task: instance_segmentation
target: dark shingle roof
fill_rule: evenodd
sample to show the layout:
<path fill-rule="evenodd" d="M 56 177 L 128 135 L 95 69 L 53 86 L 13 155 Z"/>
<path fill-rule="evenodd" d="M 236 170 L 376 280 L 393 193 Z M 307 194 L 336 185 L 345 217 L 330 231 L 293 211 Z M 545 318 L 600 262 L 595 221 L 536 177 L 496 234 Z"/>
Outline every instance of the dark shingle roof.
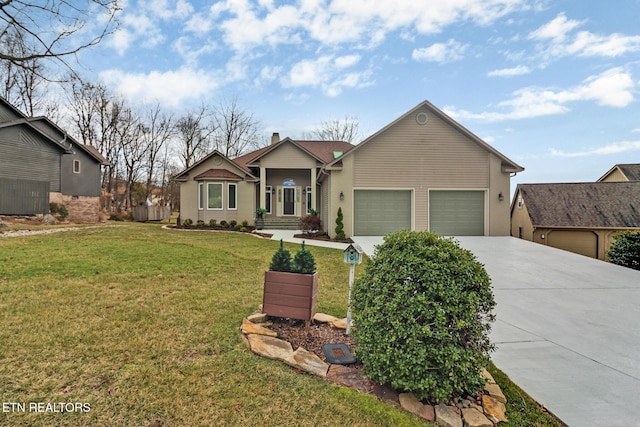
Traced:
<path fill-rule="evenodd" d="M 640 182 L 598 182 L 592 183 L 521 184 L 517 188 L 522 196 L 532 222 L 535 227 L 578 227 L 623 228 L 640 227 Z"/>
<path fill-rule="evenodd" d="M 618 167 L 627 178 L 630 181 L 640 181 L 640 164 L 619 164 Z"/>

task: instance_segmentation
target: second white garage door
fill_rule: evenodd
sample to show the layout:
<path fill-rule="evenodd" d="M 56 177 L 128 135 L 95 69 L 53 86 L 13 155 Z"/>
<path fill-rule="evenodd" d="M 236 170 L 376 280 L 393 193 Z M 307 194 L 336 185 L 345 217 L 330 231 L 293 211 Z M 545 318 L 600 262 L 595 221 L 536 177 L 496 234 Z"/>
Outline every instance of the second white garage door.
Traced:
<path fill-rule="evenodd" d="M 481 236 L 485 234 L 484 203 L 485 195 L 485 191 L 455 191 L 433 190 L 429 192 L 429 225 L 431 231 L 443 236 Z"/>
<path fill-rule="evenodd" d="M 403 229 L 411 229 L 411 190 L 354 190 L 354 235 L 363 236 L 379 236 Z"/>

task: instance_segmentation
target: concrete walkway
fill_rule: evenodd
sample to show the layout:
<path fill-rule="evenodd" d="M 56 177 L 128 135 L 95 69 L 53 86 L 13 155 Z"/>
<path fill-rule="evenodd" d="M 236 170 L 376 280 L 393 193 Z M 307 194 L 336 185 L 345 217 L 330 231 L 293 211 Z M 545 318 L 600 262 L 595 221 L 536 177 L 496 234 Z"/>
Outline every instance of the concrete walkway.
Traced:
<path fill-rule="evenodd" d="M 491 277 L 497 304 L 496 311 L 497 319 L 490 338 L 498 347 L 492 358 L 497 366 L 537 401 L 571 427 L 612 426 L 640 426 L 640 407 L 637 403 L 640 387 L 640 272 L 541 245 L 510 237 L 458 237 L 458 241 L 478 257 Z M 355 239 L 366 250 L 373 250 L 374 238 Z"/>
<path fill-rule="evenodd" d="M 303 232 L 299 230 L 285 230 L 265 229 L 260 231 L 261 234 L 272 234 L 271 240 L 276 240 L 278 241 L 282 239 L 284 242 L 301 244 L 304 240 L 305 245 L 339 249 L 344 251 L 349 244 L 319 240 L 298 238 L 292 237 L 296 234 L 300 234 Z"/>

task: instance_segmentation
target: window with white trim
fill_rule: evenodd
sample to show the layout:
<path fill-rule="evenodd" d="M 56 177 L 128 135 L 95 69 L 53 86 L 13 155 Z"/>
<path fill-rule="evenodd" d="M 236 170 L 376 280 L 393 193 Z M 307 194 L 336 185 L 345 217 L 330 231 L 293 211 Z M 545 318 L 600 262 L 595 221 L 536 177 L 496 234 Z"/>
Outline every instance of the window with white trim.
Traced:
<path fill-rule="evenodd" d="M 207 209 L 212 210 L 223 210 L 223 183 L 207 183 Z"/>
<path fill-rule="evenodd" d="M 77 174 L 81 173 L 81 164 L 80 160 L 76 159 L 74 159 L 73 162 L 73 173 Z"/>
<path fill-rule="evenodd" d="M 201 210 L 204 208 L 204 184 L 203 182 L 199 182 L 198 185 L 198 209 Z"/>
<path fill-rule="evenodd" d="M 270 214 L 272 213 L 272 209 L 271 205 L 272 205 L 271 199 L 272 193 L 272 186 L 266 186 L 265 189 L 265 204 L 266 204 L 265 208 L 267 212 L 265 213 Z"/>
<path fill-rule="evenodd" d="M 228 209 L 231 210 L 237 210 L 237 184 L 235 183 L 229 183 L 228 186 Z"/>

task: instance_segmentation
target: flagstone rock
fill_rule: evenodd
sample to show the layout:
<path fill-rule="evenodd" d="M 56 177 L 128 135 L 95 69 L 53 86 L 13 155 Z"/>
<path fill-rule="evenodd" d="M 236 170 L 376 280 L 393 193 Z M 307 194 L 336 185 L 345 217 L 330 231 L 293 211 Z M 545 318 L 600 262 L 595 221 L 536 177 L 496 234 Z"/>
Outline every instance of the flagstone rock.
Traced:
<path fill-rule="evenodd" d="M 494 379 L 490 373 L 484 368 L 483 368 L 481 372 L 482 377 L 486 379 L 488 384 L 496 384 L 495 380 Z"/>
<path fill-rule="evenodd" d="M 450 406 L 441 404 L 436 406 L 435 405 L 435 410 L 436 422 L 439 427 L 463 427 L 463 424 L 461 416 L 456 409 L 457 408 Z"/>
<path fill-rule="evenodd" d="M 505 404 L 497 400 L 490 396 L 486 395 L 482 395 L 482 404 L 484 412 L 488 419 L 496 423 L 503 422 L 508 422 L 506 415 L 506 408 Z"/>
<path fill-rule="evenodd" d="M 264 357 L 271 359 L 285 361 L 293 352 L 292 346 L 289 342 L 276 338 L 270 336 L 254 334 L 248 334 L 247 337 L 251 347 L 251 351 Z"/>
<path fill-rule="evenodd" d="M 322 323 L 331 323 L 337 320 L 338 320 L 338 318 L 327 314 L 321 313 L 316 313 L 313 318 L 314 321 Z"/>
<path fill-rule="evenodd" d="M 323 361 L 315 354 L 301 347 L 299 347 L 296 351 L 289 355 L 284 361 L 288 364 L 309 373 L 325 378 L 330 365 Z"/>
<path fill-rule="evenodd" d="M 331 326 L 338 329 L 345 329 L 346 331 L 347 319 L 345 318 L 341 319 L 338 319 L 332 322 L 330 322 Z M 352 330 L 354 328 L 354 324 L 352 320 L 351 325 Z"/>
<path fill-rule="evenodd" d="M 463 408 L 462 413 L 463 427 L 493 427 L 493 424 L 487 417 L 477 410 L 472 408 Z"/>
<path fill-rule="evenodd" d="M 255 313 L 247 317 L 248 320 L 254 323 L 263 323 L 267 322 L 269 318 L 268 314 L 264 313 Z"/>
<path fill-rule="evenodd" d="M 499 401 L 506 404 L 507 403 L 506 398 L 503 393 L 499 386 L 496 384 L 486 384 L 484 389 L 490 396 Z"/>
<path fill-rule="evenodd" d="M 255 334 L 268 336 L 273 337 L 277 337 L 277 332 L 273 331 L 262 325 L 254 323 L 247 319 L 243 319 L 241 329 L 244 334 Z"/>
<path fill-rule="evenodd" d="M 371 380 L 360 372 L 360 370 L 343 365 L 331 364 L 327 373 L 327 379 L 338 385 L 349 387 L 369 394 L 373 388 L 373 384 Z"/>
<path fill-rule="evenodd" d="M 402 408 L 429 421 L 435 421 L 435 411 L 433 406 L 424 404 L 418 400 L 414 393 L 400 393 L 399 396 L 399 401 Z"/>

